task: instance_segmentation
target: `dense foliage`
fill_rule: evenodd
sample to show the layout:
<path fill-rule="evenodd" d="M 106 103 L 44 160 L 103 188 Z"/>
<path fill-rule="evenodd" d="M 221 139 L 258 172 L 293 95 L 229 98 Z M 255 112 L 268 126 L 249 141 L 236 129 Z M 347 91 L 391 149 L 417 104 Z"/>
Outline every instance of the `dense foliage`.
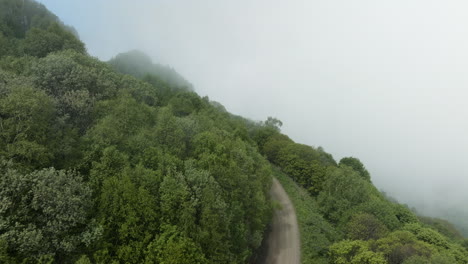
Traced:
<path fill-rule="evenodd" d="M 219 109 L 217 105 L 191 91 L 175 71 L 160 66 L 131 73 L 143 80 L 117 72 L 125 62 L 139 62 L 146 66 L 151 63 L 132 53 L 116 57 L 110 65 L 88 56 L 83 45 L 71 31 L 41 5 L 33 1 L 0 0 L 0 263 L 245 263 L 260 244 L 271 213 L 268 191 L 271 184 L 271 172 L 267 161 L 257 152 L 255 143 L 247 138 L 246 121 Z"/>

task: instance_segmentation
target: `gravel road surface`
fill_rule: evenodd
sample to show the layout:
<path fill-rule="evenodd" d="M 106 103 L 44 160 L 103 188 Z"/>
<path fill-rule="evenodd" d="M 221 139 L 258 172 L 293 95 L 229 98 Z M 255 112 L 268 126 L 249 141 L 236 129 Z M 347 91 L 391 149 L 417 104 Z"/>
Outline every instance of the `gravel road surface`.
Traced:
<path fill-rule="evenodd" d="M 296 214 L 293 206 L 287 194 L 279 182 L 274 177 L 272 188 L 270 192 L 272 199 L 277 201 L 282 206 L 275 211 L 270 233 L 267 242 L 267 252 L 264 264 L 300 264 L 300 246 L 299 233 Z"/>

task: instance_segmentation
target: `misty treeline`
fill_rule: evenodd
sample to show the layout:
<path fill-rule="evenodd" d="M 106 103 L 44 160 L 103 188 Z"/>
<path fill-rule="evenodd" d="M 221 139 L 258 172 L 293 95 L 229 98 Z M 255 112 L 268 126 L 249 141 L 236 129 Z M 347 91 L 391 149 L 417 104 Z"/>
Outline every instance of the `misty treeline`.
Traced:
<path fill-rule="evenodd" d="M 118 55 L 107 64 L 89 56 L 73 29 L 64 25 L 42 5 L 30 0 L 0 0 L 0 263 L 247 263 L 261 243 L 266 227 L 272 216 L 272 206 L 268 196 L 272 174 L 293 180 L 307 191 L 308 195 L 296 204 L 300 218 L 303 263 L 468 263 L 467 243 L 450 223 L 442 220 L 419 217 L 403 205 L 390 201 L 373 186 L 368 172 L 357 158 L 344 158 L 338 163 L 322 149 L 295 143 L 279 131 L 280 121 L 273 118 L 257 123 L 229 114 L 221 105 L 193 92 L 190 84 L 172 69 L 154 64 L 144 54 L 135 51 Z"/>

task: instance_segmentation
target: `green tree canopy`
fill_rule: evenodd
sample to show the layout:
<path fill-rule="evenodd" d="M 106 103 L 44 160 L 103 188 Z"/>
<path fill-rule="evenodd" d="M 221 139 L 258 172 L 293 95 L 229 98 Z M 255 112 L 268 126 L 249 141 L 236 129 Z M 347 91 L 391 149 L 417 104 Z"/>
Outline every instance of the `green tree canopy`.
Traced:
<path fill-rule="evenodd" d="M 356 158 L 352 157 L 345 157 L 340 160 L 339 165 L 345 165 L 350 167 L 354 170 L 359 173 L 359 175 L 365 179 L 365 180 L 370 181 L 370 175 L 360 160 Z"/>

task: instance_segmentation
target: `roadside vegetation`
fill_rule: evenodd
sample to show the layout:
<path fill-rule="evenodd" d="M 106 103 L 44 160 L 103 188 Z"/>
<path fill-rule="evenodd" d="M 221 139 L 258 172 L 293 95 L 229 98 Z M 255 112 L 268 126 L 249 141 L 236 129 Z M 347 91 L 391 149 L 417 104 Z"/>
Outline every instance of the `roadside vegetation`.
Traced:
<path fill-rule="evenodd" d="M 331 244 L 339 238 L 334 228 L 321 216 L 319 208 L 316 202 L 305 189 L 299 186 L 289 177 L 283 173 L 277 168 L 273 168 L 273 175 L 276 177 L 283 187 L 294 205 L 297 217 L 300 232 L 301 250 L 301 255 L 302 263 L 307 264 L 315 264 L 328 263 L 328 249 Z"/>

